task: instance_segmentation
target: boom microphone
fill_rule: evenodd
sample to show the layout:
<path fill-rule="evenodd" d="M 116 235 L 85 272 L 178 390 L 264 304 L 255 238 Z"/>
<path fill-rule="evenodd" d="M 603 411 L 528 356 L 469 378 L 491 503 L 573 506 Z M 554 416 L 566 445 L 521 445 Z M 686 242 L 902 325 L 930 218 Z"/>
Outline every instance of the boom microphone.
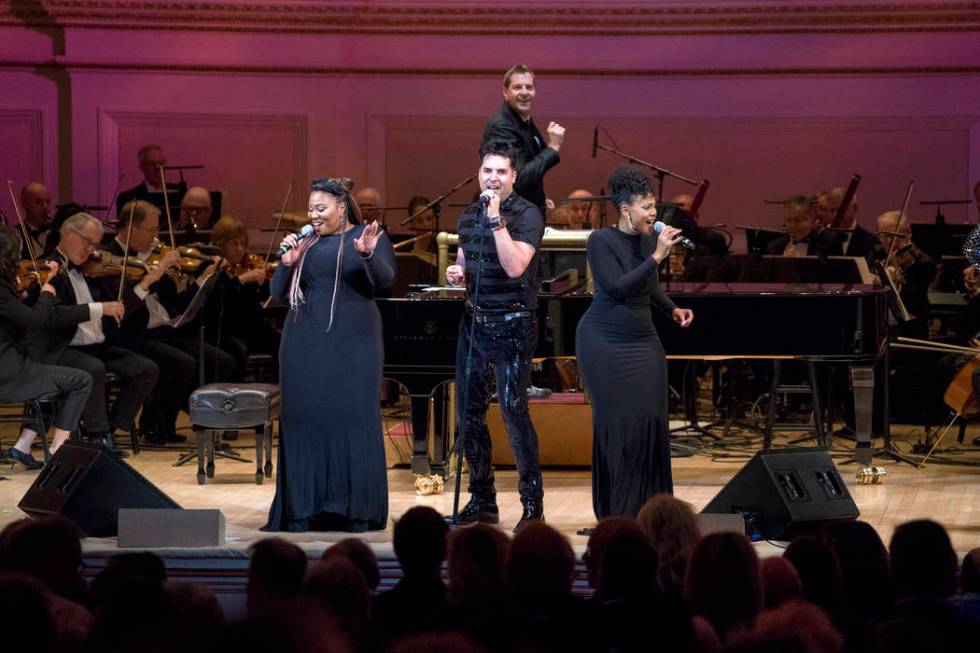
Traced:
<path fill-rule="evenodd" d="M 307 224 L 299 231 L 295 235 L 297 240 L 297 244 L 301 241 L 314 233 L 314 228 L 311 224 Z M 280 257 L 285 254 L 294 247 L 288 244 L 284 244 L 279 247 L 278 254 Z"/>
<path fill-rule="evenodd" d="M 680 235 L 679 241 L 681 245 L 688 249 L 694 250 L 696 247 L 694 243 L 688 238 Z M 655 221 L 653 227 L 654 231 L 659 234 L 665 229 L 667 225 L 661 221 Z"/>

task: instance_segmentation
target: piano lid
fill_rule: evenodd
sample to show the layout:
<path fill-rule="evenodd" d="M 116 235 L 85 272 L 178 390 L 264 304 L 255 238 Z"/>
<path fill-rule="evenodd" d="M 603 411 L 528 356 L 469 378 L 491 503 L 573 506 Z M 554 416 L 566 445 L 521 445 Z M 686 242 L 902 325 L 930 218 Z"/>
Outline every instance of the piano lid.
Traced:
<path fill-rule="evenodd" d="M 662 283 L 660 288 L 670 295 L 679 294 L 752 295 L 856 295 L 888 292 L 885 288 L 864 284 L 804 283 L 746 282 L 735 282 L 731 283 L 670 281 Z"/>

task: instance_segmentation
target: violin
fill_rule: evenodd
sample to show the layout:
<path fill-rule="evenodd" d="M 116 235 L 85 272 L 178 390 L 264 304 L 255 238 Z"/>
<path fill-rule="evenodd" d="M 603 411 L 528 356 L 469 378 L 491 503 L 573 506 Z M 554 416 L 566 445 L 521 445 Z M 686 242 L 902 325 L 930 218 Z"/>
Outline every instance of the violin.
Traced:
<path fill-rule="evenodd" d="M 147 264 L 137 259 L 120 256 L 101 250 L 96 250 L 82 266 L 83 275 L 95 278 L 109 276 L 122 276 L 125 264 L 125 278 L 130 281 L 140 281 L 148 270 Z"/>
<path fill-rule="evenodd" d="M 47 283 L 50 277 L 50 270 L 46 267 L 40 267 L 36 270 L 33 262 L 29 260 L 22 260 L 17 263 L 16 282 L 17 294 L 22 293 L 28 290 L 35 282 L 41 285 Z"/>
<path fill-rule="evenodd" d="M 278 263 L 271 263 L 267 264 L 265 260 L 261 255 L 255 254 L 246 254 L 239 263 L 228 266 L 226 269 L 230 276 L 236 277 L 251 270 L 262 269 L 266 269 L 266 278 L 270 278 L 273 271 Z"/>
<path fill-rule="evenodd" d="M 161 244 L 157 244 L 150 255 L 145 262 L 147 266 L 157 264 L 165 254 L 176 250 L 180 258 L 180 270 L 184 273 L 194 273 L 198 272 L 203 264 L 209 264 L 213 262 L 212 257 L 201 253 L 198 249 L 191 247 L 173 247 Z"/>

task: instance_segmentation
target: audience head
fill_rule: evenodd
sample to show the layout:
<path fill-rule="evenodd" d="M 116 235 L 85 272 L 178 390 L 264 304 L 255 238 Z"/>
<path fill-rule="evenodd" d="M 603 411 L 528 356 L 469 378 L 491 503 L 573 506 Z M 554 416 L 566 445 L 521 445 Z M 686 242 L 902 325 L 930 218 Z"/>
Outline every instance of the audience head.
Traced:
<path fill-rule="evenodd" d="M 166 158 L 161 147 L 153 144 L 150 144 L 142 146 L 138 152 L 138 157 L 139 167 L 144 177 L 145 182 L 149 185 L 158 188 L 162 188 L 163 184 L 161 173 L 160 166 L 166 166 Z"/>
<path fill-rule="evenodd" d="M 380 583 L 380 572 L 376 555 L 371 547 L 362 540 L 352 536 L 339 541 L 327 548 L 321 556 L 320 561 L 325 563 L 337 558 L 344 558 L 351 561 L 364 577 L 369 590 L 375 591 Z"/>
<path fill-rule="evenodd" d="M 811 535 L 804 535 L 794 539 L 784 553 L 784 557 L 791 562 L 796 569 L 802 584 L 804 598 L 825 610 L 832 617 L 836 617 L 840 614 L 843 589 L 841 573 L 837 559 L 830 547 L 823 540 Z"/>
<path fill-rule="evenodd" d="M 456 530 L 450 533 L 448 540 L 447 568 L 448 572 L 448 600 L 455 605 L 492 600 L 502 595 L 507 586 L 507 573 L 506 569 L 510 546 L 510 538 L 499 529 L 483 524 L 476 524 L 467 528 Z"/>
<path fill-rule="evenodd" d="M 355 194 L 355 199 L 361 211 L 361 217 L 365 223 L 370 223 L 376 221 L 383 224 L 384 218 L 384 213 L 382 200 L 380 192 L 376 189 L 372 187 L 364 187 Z"/>
<path fill-rule="evenodd" d="M 595 196 L 587 190 L 583 189 L 576 189 L 569 194 L 568 199 L 573 200 L 586 200 L 567 202 L 567 210 L 568 226 L 573 229 L 583 229 L 586 223 L 590 224 L 593 222 L 592 218 L 594 201 L 590 200 Z"/>
<path fill-rule="evenodd" d="M 693 612 L 704 616 L 713 626 L 723 644 L 752 625 L 762 605 L 762 588 L 757 555 L 745 535 L 729 532 L 710 534 L 702 538 L 695 547 L 689 562 L 685 585 L 685 591 Z"/>
<path fill-rule="evenodd" d="M 42 182 L 32 181 L 23 187 L 20 194 L 23 211 L 23 216 L 29 228 L 38 229 L 46 227 L 51 223 L 51 195 L 47 187 Z"/>
<path fill-rule="evenodd" d="M 506 102 L 522 119 L 526 120 L 530 118 L 536 93 L 534 72 L 524 64 L 516 64 L 506 71 L 503 80 L 503 96 Z"/>
<path fill-rule="evenodd" d="M 371 606 L 371 597 L 364 577 L 351 560 L 339 557 L 328 562 L 316 562 L 311 567 L 302 586 L 302 595 L 307 604 L 321 608 L 353 643 L 358 642 L 363 635 L 370 618 Z M 351 648 L 359 649 L 358 645 Z"/>
<path fill-rule="evenodd" d="M 844 639 L 826 613 L 818 607 L 801 600 L 793 600 L 761 613 L 745 642 L 740 643 L 736 650 L 757 653 L 841 653 L 844 649 Z"/>
<path fill-rule="evenodd" d="M 173 604 L 177 621 L 180 625 L 178 636 L 180 640 L 181 648 L 186 647 L 193 649 L 215 629 L 220 628 L 226 623 L 224 610 L 213 592 L 203 584 L 187 582 L 169 582 L 163 585 Z"/>
<path fill-rule="evenodd" d="M 937 522 L 925 519 L 912 521 L 899 525 L 895 530 L 890 541 L 891 570 L 898 598 L 946 598 L 956 591 L 957 558 L 946 530 Z"/>
<path fill-rule="evenodd" d="M 183 226 L 193 225 L 196 229 L 207 226 L 210 222 L 213 210 L 211 194 L 205 187 L 195 186 L 188 188 L 181 201 L 178 225 Z"/>
<path fill-rule="evenodd" d="M 91 606 L 98 607 L 102 602 L 107 592 L 115 585 L 136 580 L 142 580 L 162 585 L 167 579 L 166 567 L 162 559 L 157 555 L 151 552 L 134 552 L 113 555 L 107 561 L 104 569 L 99 572 L 93 580 L 89 589 L 89 602 Z"/>
<path fill-rule="evenodd" d="M 266 538 L 255 543 L 250 547 L 251 553 L 246 591 L 248 612 L 251 618 L 263 618 L 288 612 L 294 599 L 298 596 L 302 587 L 307 565 L 307 558 L 305 552 L 297 546 L 281 538 Z"/>
<path fill-rule="evenodd" d="M 790 238 L 794 241 L 799 241 L 804 239 L 809 235 L 813 228 L 813 224 L 810 212 L 810 202 L 806 197 L 800 196 L 796 196 L 783 203 L 783 213 L 784 225 Z"/>
<path fill-rule="evenodd" d="M 803 589 L 801 581 L 796 569 L 792 563 L 784 557 L 770 556 L 760 560 L 760 570 L 763 586 L 764 608 L 773 608 L 781 605 L 792 599 L 803 599 Z"/>
<path fill-rule="evenodd" d="M 4 649 L 10 651 L 29 651 L 33 653 L 55 653 L 58 649 L 55 623 L 49 608 L 48 591 L 40 581 L 30 577 L 14 574 L 7 574 L 0 572 L 0 613 L 8 625 L 3 635 Z"/>
<path fill-rule="evenodd" d="M 0 561 L 8 572 L 21 574 L 38 579 L 53 593 L 72 600 L 81 601 L 86 587 L 80 571 L 82 565 L 81 542 L 82 533 L 74 523 L 59 515 L 52 515 L 42 518 L 21 520 L 7 526 L 0 537 Z"/>
<path fill-rule="evenodd" d="M 960 568 L 960 589 L 964 592 L 980 593 L 980 548 L 973 549 L 963 557 L 963 564 Z"/>
<path fill-rule="evenodd" d="M 413 576 L 439 576 L 442 562 L 446 559 L 448 526 L 440 513 L 428 506 L 417 506 L 408 510 L 395 522 L 393 534 L 393 549 L 406 577 Z"/>
<path fill-rule="evenodd" d="M 102 600 L 95 616 L 88 643 L 89 651 L 139 651 L 149 653 L 175 651 L 182 636 L 182 630 L 177 621 L 177 611 L 172 597 L 161 583 L 144 578 L 131 578 L 107 585 L 104 589 Z"/>
<path fill-rule="evenodd" d="M 564 598 L 570 595 L 574 572 L 575 558 L 574 553 L 567 539 L 555 529 L 543 522 L 535 520 L 523 527 L 513 539 L 507 569 L 512 588 L 517 596 L 525 600 L 540 600 L 549 601 Z"/>
<path fill-rule="evenodd" d="M 658 593 L 657 570 L 657 555 L 645 534 L 638 530 L 618 533 L 607 545 L 598 570 L 597 597 L 604 602 L 619 600 L 640 603 L 652 600 Z"/>
<path fill-rule="evenodd" d="M 668 493 L 661 493 L 649 498 L 637 515 L 636 521 L 649 539 L 658 557 L 658 580 L 662 589 L 669 592 L 682 590 L 687 565 L 690 555 L 701 536 L 700 529 L 696 514 L 690 505 Z"/>
<path fill-rule="evenodd" d="M 857 520 L 839 520 L 826 523 L 822 530 L 823 538 L 835 553 L 840 567 L 843 586 L 843 607 L 848 615 L 863 615 L 873 619 L 889 614 L 894 604 L 894 592 L 889 565 L 888 552 L 878 534 L 869 523 Z"/>
<path fill-rule="evenodd" d="M 599 588 L 599 580 L 598 576 L 607 548 L 612 541 L 620 536 L 637 533 L 645 535 L 637 521 L 626 517 L 611 516 L 601 519 L 593 530 L 589 537 L 583 557 L 587 572 L 589 586 L 595 589 Z"/>

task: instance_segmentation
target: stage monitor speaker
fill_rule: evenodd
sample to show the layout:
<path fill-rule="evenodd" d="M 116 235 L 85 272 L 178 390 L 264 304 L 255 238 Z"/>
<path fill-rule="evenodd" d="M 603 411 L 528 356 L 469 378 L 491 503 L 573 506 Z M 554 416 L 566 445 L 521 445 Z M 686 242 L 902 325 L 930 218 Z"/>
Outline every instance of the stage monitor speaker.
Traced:
<path fill-rule="evenodd" d="M 857 518 L 860 513 L 835 465 L 825 449 L 795 448 L 758 452 L 703 509 L 703 513 L 743 515 L 749 528 L 756 531 L 766 540 L 787 540 L 800 533 L 814 530 L 821 522 Z"/>
<path fill-rule="evenodd" d="M 178 504 L 135 470 L 120 459 L 110 456 L 97 446 L 66 441 L 52 457 L 17 506 L 30 516 L 39 517 L 57 513 L 71 520 L 89 537 L 108 537 L 116 534 L 119 508 L 181 508 Z"/>

